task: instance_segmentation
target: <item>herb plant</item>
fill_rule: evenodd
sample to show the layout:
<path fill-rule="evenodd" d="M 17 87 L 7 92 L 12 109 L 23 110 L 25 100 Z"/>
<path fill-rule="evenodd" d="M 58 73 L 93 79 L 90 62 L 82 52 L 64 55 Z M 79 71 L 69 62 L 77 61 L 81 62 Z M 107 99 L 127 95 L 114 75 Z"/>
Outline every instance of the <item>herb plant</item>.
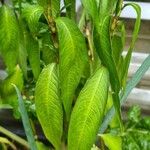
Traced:
<path fill-rule="evenodd" d="M 15 84 L 18 88 L 23 94 L 25 100 L 30 99 L 35 106 L 35 110 L 39 121 L 46 137 L 56 150 L 64 149 L 73 150 L 90 150 L 95 142 L 98 132 L 106 111 L 108 96 L 112 98 L 115 109 L 119 126 L 119 131 L 121 134 L 124 130 L 121 116 L 120 101 L 126 91 L 127 74 L 134 45 L 137 38 L 140 27 L 140 23 L 141 11 L 139 6 L 134 3 L 128 3 L 124 5 L 122 0 L 81 0 L 82 6 L 82 13 L 79 20 L 76 19 L 77 15 L 75 6 L 76 0 L 64 0 L 64 7 L 60 7 L 60 0 L 12 0 L 12 5 L 6 4 L 4 0 L 1 0 L 0 15 L 0 53 L 5 63 L 8 76 L 0 84 L 2 102 L 11 104 L 14 108 L 18 108 L 18 102 L 16 96 L 15 90 L 11 84 Z M 137 16 L 130 47 L 125 57 L 122 56 L 125 43 L 125 26 L 124 22 L 120 17 L 121 12 L 126 6 L 131 6 L 135 9 Z M 24 124 L 27 117 L 25 113 L 25 117 L 22 117 Z M 27 139 L 32 142 L 33 136 Z M 31 147 L 31 149 L 36 149 L 36 146 Z M 17 109 L 14 109 L 18 115 Z M 20 116 L 24 116 L 22 112 Z"/>

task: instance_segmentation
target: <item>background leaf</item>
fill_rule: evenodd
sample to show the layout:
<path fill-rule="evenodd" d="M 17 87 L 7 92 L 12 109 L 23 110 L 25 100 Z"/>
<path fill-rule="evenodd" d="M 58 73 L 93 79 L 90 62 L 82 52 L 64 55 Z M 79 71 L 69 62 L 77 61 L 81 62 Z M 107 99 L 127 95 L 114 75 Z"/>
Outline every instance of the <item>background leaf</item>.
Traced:
<path fill-rule="evenodd" d="M 89 1 L 85 0 L 81 0 L 82 4 L 83 4 L 84 8 L 88 14 L 92 17 L 93 21 L 95 21 L 95 23 L 98 23 L 98 10 L 97 1 L 95 0 L 87 0 Z"/>
<path fill-rule="evenodd" d="M 37 115 L 40 122 L 45 135 L 50 142 L 52 143 L 56 150 L 59 150 L 60 148 L 62 132 L 63 124 L 63 112 L 61 103 L 60 99 L 59 86 L 58 76 L 56 66 L 55 64 L 51 64 L 46 67 L 45 67 L 40 75 L 36 85 L 35 94 L 35 103 Z"/>
<path fill-rule="evenodd" d="M 40 65 L 40 53 L 39 44 L 37 40 L 33 38 L 31 34 L 27 33 L 26 34 L 26 46 L 28 57 L 32 70 L 33 74 L 35 79 L 37 80 L 41 70 Z"/>
<path fill-rule="evenodd" d="M 20 116 L 20 114 L 18 110 L 18 105 L 17 96 L 15 90 L 12 85 L 13 84 L 17 85 L 20 91 L 22 91 L 24 82 L 23 79 L 23 75 L 22 70 L 18 67 L 20 66 L 17 66 L 12 74 L 9 75 L 6 79 L 1 82 L 0 86 L 0 90 L 2 101 L 5 104 L 10 104 L 13 108 L 13 114 L 15 118 L 19 118 Z"/>
<path fill-rule="evenodd" d="M 81 91 L 78 98 L 72 113 L 69 127 L 68 140 L 68 149 L 71 150 L 75 150 L 79 149 L 86 150 L 90 150 L 95 141 L 99 126 L 103 118 L 105 108 L 107 100 L 108 91 L 109 83 L 109 76 L 107 70 L 103 67 L 102 67 L 96 71 L 93 75 L 86 83 L 84 87 Z"/>
<path fill-rule="evenodd" d="M 50 13 L 50 17 L 53 17 L 53 19 L 57 17 L 58 15 L 59 17 L 60 11 L 60 0 L 38 0 L 39 5 L 40 5 L 45 9 L 43 10 L 47 12 L 45 13 Z"/>
<path fill-rule="evenodd" d="M 39 5 L 26 5 L 23 10 L 23 16 L 24 16 L 26 21 L 27 21 L 30 31 L 34 33 L 38 32 L 39 24 L 38 22 L 43 12 L 44 12 L 43 7 L 42 7 Z"/>
<path fill-rule="evenodd" d="M 64 0 L 64 4 L 65 2 L 67 16 L 71 19 L 75 19 L 76 17 L 76 0 Z"/>
<path fill-rule="evenodd" d="M 1 18 L 0 23 L 0 51 L 4 59 L 6 65 L 10 73 L 11 72 L 12 72 L 17 63 L 18 55 L 18 50 L 19 32 L 18 23 L 14 13 L 12 9 L 5 5 L 4 5 L 0 7 L 0 14 Z"/>
<path fill-rule="evenodd" d="M 136 22 L 135 22 L 132 38 L 131 43 L 127 54 L 124 61 L 123 68 L 121 76 L 123 81 L 124 81 L 124 85 L 125 87 L 127 78 L 128 72 L 128 70 L 132 54 L 133 49 L 136 41 L 138 37 L 139 29 L 140 31 L 141 16 L 141 9 L 139 5 L 134 3 L 129 3 L 125 4 L 124 8 L 127 6 L 132 6 L 135 10 L 137 14 Z"/>
<path fill-rule="evenodd" d="M 53 45 L 52 38 L 51 39 L 51 35 L 48 31 L 48 33 L 44 33 L 42 36 L 42 45 L 41 49 L 42 53 L 42 58 L 45 64 L 47 65 L 53 62 L 57 62 L 57 53 L 56 49 Z"/>
<path fill-rule="evenodd" d="M 66 114 L 67 115 L 67 119 L 69 119 L 72 106 L 72 104 L 75 92 L 76 89 L 83 74 L 84 69 L 87 62 L 87 51 L 84 38 L 80 31 L 74 22 L 66 18 L 58 18 L 56 21 L 57 28 L 58 32 L 59 42 L 59 57 L 60 67 L 59 65 L 60 73 L 60 78 L 61 92 L 61 96 Z"/>

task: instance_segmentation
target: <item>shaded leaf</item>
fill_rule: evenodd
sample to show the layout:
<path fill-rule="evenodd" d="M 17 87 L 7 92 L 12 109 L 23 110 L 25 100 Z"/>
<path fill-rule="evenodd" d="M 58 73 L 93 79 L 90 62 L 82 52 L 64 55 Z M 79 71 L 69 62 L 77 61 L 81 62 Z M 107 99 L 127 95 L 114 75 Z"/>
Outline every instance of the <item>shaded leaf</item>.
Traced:
<path fill-rule="evenodd" d="M 50 33 L 45 33 L 42 37 L 42 49 L 41 47 L 42 51 L 42 58 L 45 64 L 47 65 L 53 62 L 56 62 L 57 60 L 57 59 L 56 55 L 57 57 L 56 52 L 57 54 L 55 47 L 53 45 Z"/>
<path fill-rule="evenodd" d="M 78 85 L 84 70 L 87 60 L 87 54 L 86 50 L 85 40 L 83 36 L 78 28 L 73 21 L 70 20 L 66 18 L 59 18 L 56 20 L 57 30 L 58 28 L 59 44 L 59 57 L 60 67 L 59 65 L 60 71 L 60 78 L 61 92 L 61 96 L 66 114 L 67 115 L 67 119 L 69 120 L 72 104 L 75 92 L 76 89 Z"/>
<path fill-rule="evenodd" d="M 51 142 L 56 149 L 57 150 L 61 149 L 60 148 L 62 132 L 63 124 L 63 114 L 62 105 L 59 96 L 60 95 L 59 88 L 59 83 L 58 78 L 57 69 L 55 64 L 51 64 L 46 67 L 45 67 L 40 75 L 36 85 L 35 94 L 35 103 L 37 115 L 40 122 L 43 130 L 47 139 Z"/>
<path fill-rule="evenodd" d="M 96 71 L 93 75 L 86 83 L 84 87 L 81 91 L 78 98 L 72 113 L 69 127 L 68 140 L 68 149 L 71 150 L 75 150 L 79 149 L 86 150 L 90 150 L 95 141 L 99 126 L 103 118 L 105 108 L 107 100 L 108 91 L 109 83 L 109 78 L 108 71 L 103 67 L 102 67 Z"/>
<path fill-rule="evenodd" d="M 26 35 L 26 47 L 29 60 L 32 70 L 33 74 L 35 79 L 37 80 L 41 70 L 40 65 L 40 53 L 39 44 L 37 40 L 32 37 L 32 34 L 31 36 L 28 32 Z"/>
<path fill-rule="evenodd" d="M 65 2 L 67 16 L 71 19 L 75 19 L 76 17 L 76 0 L 64 0 L 64 4 Z"/>

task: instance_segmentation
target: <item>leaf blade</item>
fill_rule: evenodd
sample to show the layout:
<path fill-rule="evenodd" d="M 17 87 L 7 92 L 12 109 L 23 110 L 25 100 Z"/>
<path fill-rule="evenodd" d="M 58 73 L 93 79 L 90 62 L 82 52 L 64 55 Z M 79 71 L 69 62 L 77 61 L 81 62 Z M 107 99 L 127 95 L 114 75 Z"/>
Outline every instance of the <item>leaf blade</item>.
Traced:
<path fill-rule="evenodd" d="M 141 65 L 140 67 L 133 76 L 131 80 L 130 79 L 126 87 L 123 97 L 121 99 L 121 104 L 123 104 L 126 100 L 128 96 L 131 92 L 133 88 L 137 85 L 142 78 L 143 76 L 149 68 L 150 66 L 150 54 L 144 61 Z M 113 117 L 115 113 L 114 107 L 111 107 L 111 108 L 107 113 L 100 128 L 99 133 L 103 133 L 106 130 L 109 123 Z"/>
<path fill-rule="evenodd" d="M 1 17 L 0 26 L 0 50 L 4 59 L 4 60 L 9 72 L 12 72 L 17 63 L 18 55 L 18 48 L 19 42 L 18 44 L 19 38 L 19 32 L 18 23 L 14 13 L 12 9 L 6 5 L 2 5 L 4 6 L 0 7 L 0 13 Z"/>
<path fill-rule="evenodd" d="M 60 149 L 61 138 L 62 134 L 63 122 L 63 112 L 61 102 L 59 98 L 59 85 L 57 72 L 55 64 L 51 64 L 45 67 L 40 75 L 36 85 L 35 94 L 35 104 L 37 112 L 38 118 L 40 122 L 44 132 L 48 140 L 52 143 L 54 147 L 58 150 Z"/>
<path fill-rule="evenodd" d="M 61 91 L 61 95 L 68 121 L 70 117 L 70 115 L 71 110 L 74 94 L 76 89 L 78 85 L 84 70 L 85 65 L 87 61 L 87 56 L 86 49 L 85 40 L 83 36 L 78 28 L 73 21 L 70 20 L 66 18 L 58 18 L 56 21 L 57 28 L 58 32 L 59 40 L 59 49 L 60 53 L 59 55 L 60 67 L 59 65 L 60 71 L 60 75 Z"/>
<path fill-rule="evenodd" d="M 22 98 L 21 94 L 19 90 L 16 86 L 16 85 L 13 84 L 14 87 L 16 91 L 18 98 L 19 103 L 19 107 L 22 119 L 23 124 L 27 138 L 30 146 L 31 150 L 37 150 L 37 148 L 33 133 L 31 125 L 29 119 L 26 108 L 25 109 L 25 105 Z"/>
<path fill-rule="evenodd" d="M 109 80 L 109 76 L 107 71 L 108 70 L 103 67 L 99 69 L 98 69 L 95 73 L 86 83 L 84 87 L 81 91 L 78 98 L 72 113 L 69 127 L 68 140 L 68 148 L 71 150 L 81 149 L 84 150 L 90 150 L 93 144 L 96 137 L 97 132 L 99 125 L 101 122 L 106 104 L 108 92 Z"/>

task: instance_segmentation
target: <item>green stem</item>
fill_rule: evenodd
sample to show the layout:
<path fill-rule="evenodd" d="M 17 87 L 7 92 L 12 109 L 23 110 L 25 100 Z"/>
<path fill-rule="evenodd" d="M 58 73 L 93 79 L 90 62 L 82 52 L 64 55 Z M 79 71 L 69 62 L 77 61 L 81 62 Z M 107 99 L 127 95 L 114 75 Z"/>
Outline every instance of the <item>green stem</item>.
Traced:
<path fill-rule="evenodd" d="M 28 148 L 29 148 L 28 142 L 20 137 L 14 134 L 1 126 L 0 127 L 0 132 L 12 139 L 24 146 Z"/>

